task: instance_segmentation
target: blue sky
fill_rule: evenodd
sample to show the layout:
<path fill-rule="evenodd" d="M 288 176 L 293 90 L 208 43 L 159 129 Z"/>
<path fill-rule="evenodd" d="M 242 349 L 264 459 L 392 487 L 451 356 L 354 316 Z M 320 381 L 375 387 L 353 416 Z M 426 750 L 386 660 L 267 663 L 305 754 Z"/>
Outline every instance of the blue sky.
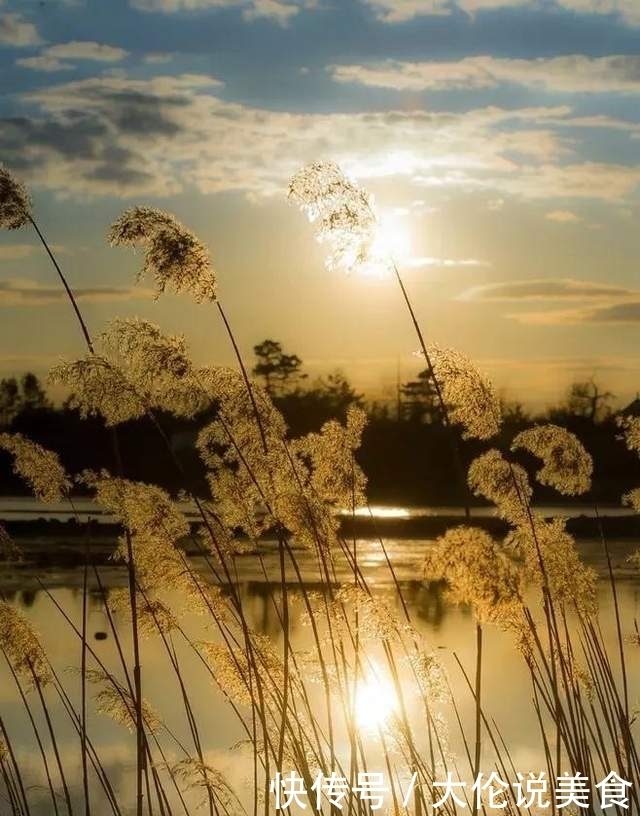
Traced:
<path fill-rule="evenodd" d="M 442 345 L 454 345 L 474 358 L 509 395 L 537 405 L 554 400 L 571 380 L 594 375 L 624 402 L 640 389 L 640 238 L 640 1 L 631 0 L 113 0 L 0 0 L 0 161 L 26 181 L 33 193 L 38 220 L 58 251 L 96 333 L 112 316 L 138 314 L 189 336 L 198 360 L 225 363 L 232 359 L 213 312 L 173 296 L 154 304 L 146 287 L 132 285 L 140 259 L 104 245 L 107 226 L 127 205 L 147 203 L 171 210 L 211 245 L 223 295 L 245 350 L 270 335 L 304 358 L 312 374 L 341 367 L 362 387 L 380 396 L 391 392 L 398 367 L 407 378 L 415 371 L 414 342 L 392 282 L 344 278 L 323 268 L 323 254 L 304 218 L 286 203 L 287 178 L 309 160 L 331 159 L 373 193 L 429 337 Z M 59 356 L 80 353 L 79 338 L 32 236 L 27 230 L 0 236 L 0 374 L 32 368 L 42 371 Z"/>

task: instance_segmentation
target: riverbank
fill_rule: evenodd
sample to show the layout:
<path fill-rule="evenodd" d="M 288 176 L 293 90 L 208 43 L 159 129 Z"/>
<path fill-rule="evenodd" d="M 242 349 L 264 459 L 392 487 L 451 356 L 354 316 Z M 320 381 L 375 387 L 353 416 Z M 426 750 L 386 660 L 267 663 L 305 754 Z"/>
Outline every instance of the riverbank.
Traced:
<path fill-rule="evenodd" d="M 84 521 L 36 518 L 3 521 L 4 526 L 28 562 L 45 566 L 73 566 L 84 562 L 86 551 L 90 554 L 93 563 L 107 563 L 112 556 L 116 541 L 123 531 L 119 525 L 109 521 Z M 443 534 L 447 529 L 463 524 L 473 524 L 498 537 L 505 535 L 509 526 L 501 519 L 489 514 L 473 513 L 470 520 L 466 520 L 463 512 L 449 508 L 449 512 L 413 513 L 387 515 L 381 512 L 354 516 L 344 514 L 340 516 L 340 531 L 347 540 L 354 538 L 372 540 L 431 540 Z M 633 515 L 607 515 L 605 509 L 601 517 L 583 515 L 567 518 L 567 530 L 579 540 L 599 540 L 603 534 L 609 540 L 640 541 L 640 517 Z M 185 538 L 181 543 L 185 551 L 192 556 L 198 554 L 199 548 L 195 538 Z M 266 544 L 274 538 L 267 533 L 262 539 Z M 195 533 L 199 525 L 193 520 L 191 530 Z M 552 516 L 550 509 L 544 508 L 546 517 Z"/>

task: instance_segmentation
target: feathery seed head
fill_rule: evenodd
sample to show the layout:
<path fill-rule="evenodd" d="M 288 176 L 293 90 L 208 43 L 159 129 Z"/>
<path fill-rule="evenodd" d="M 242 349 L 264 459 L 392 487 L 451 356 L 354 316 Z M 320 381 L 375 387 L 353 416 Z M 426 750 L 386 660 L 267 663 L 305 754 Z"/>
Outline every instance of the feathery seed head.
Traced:
<path fill-rule="evenodd" d="M 525 449 L 543 461 L 543 466 L 537 473 L 538 482 L 548 485 L 565 495 L 580 495 L 590 490 L 593 467 L 592 458 L 577 437 L 565 428 L 552 424 L 546 424 L 527 429 L 518 434 L 513 441 L 511 450 Z"/>
<path fill-rule="evenodd" d="M 98 712 L 110 717 L 116 722 L 124 726 L 131 732 L 136 730 L 137 713 L 135 702 L 130 692 L 112 676 L 100 670 L 88 670 L 86 674 L 88 682 L 101 686 L 95 697 L 95 701 Z M 141 704 L 143 725 L 149 732 L 154 733 L 161 728 L 162 722 L 147 700 L 142 699 Z"/>
<path fill-rule="evenodd" d="M 87 355 L 86 357 L 70 362 L 63 362 L 52 368 L 49 374 L 49 382 L 65 386 L 71 390 L 70 407 L 78 409 L 83 417 L 98 415 L 103 416 L 108 427 L 145 416 L 147 408 L 134 387 L 125 378 L 121 370 L 106 358 L 98 355 Z"/>
<path fill-rule="evenodd" d="M 358 271 L 366 273 L 384 272 L 392 266 L 392 260 L 376 247 L 377 222 L 372 197 L 348 179 L 334 162 L 315 162 L 306 166 L 293 176 L 289 184 L 288 197 L 306 213 L 310 221 L 316 223 L 316 234 L 319 241 L 328 243 L 332 249 L 325 264 L 332 269 L 343 269 L 347 272 Z"/>
<path fill-rule="evenodd" d="M 18 561 L 22 560 L 22 553 L 20 549 L 11 538 L 4 526 L 0 522 L 0 560 L 13 561 Z"/>
<path fill-rule="evenodd" d="M 513 523 L 524 523 L 528 516 L 528 508 L 532 493 L 526 472 L 521 466 L 507 461 L 497 449 L 492 449 L 481 455 L 471 463 L 468 473 L 468 483 L 475 496 L 482 496 L 495 504 L 501 516 Z"/>
<path fill-rule="evenodd" d="M 112 225 L 108 233 L 108 242 L 114 246 L 128 246 L 135 247 L 145 243 L 159 230 L 165 228 L 179 228 L 177 220 L 171 214 L 155 208 L 149 207 L 137 206 L 123 212 Z"/>
<path fill-rule="evenodd" d="M 584 565 L 577 550 L 574 538 L 565 530 L 565 521 L 561 519 L 554 519 L 550 521 L 534 516 L 533 522 L 520 526 L 509 534 L 505 541 L 505 546 L 524 561 L 525 578 L 538 586 L 546 582 L 552 599 L 561 603 L 570 603 L 579 611 L 585 614 L 591 614 L 597 610 L 597 575 L 593 569 Z"/>
<path fill-rule="evenodd" d="M 142 417 L 152 408 L 161 408 L 182 416 L 193 416 L 212 402 L 200 384 L 188 356 L 183 336 L 165 336 L 156 325 L 145 320 L 113 320 L 101 336 L 102 355 L 92 354 L 73 362 L 65 362 L 53 368 L 49 376 L 50 381 L 67 386 L 72 392 L 70 404 L 80 410 L 83 416 L 100 414 L 109 426 Z"/>
<path fill-rule="evenodd" d="M 424 576 L 432 580 L 447 580 L 453 602 L 470 604 L 480 622 L 505 622 L 511 618 L 513 608 L 520 605 L 520 576 L 515 566 L 498 547 L 493 539 L 486 531 L 476 528 L 461 526 L 450 530 L 438 539 L 426 555 L 424 563 Z"/>
<path fill-rule="evenodd" d="M 4 601 L 0 601 L 0 647 L 15 672 L 31 686 L 37 683 L 43 686 L 49 683 L 52 678 L 51 670 L 43 648 L 38 637 L 28 621 L 16 608 Z"/>
<path fill-rule="evenodd" d="M 12 230 L 21 228 L 29 221 L 32 210 L 31 200 L 25 187 L 4 167 L 0 167 L 0 228 Z"/>
<path fill-rule="evenodd" d="M 633 508 L 636 513 L 640 513 L 640 488 L 636 488 L 624 494 L 622 503 Z"/>
<path fill-rule="evenodd" d="M 107 329 L 101 336 L 102 345 L 112 359 L 120 359 L 130 372 L 135 372 L 137 382 L 144 378 L 146 388 L 158 378 L 168 374 L 179 379 L 191 373 L 192 367 L 187 352 L 184 336 L 168 336 L 163 334 L 158 326 L 150 322 L 138 319 L 116 319 L 110 323 Z"/>
<path fill-rule="evenodd" d="M 627 446 L 630 450 L 640 453 L 640 417 L 626 416 L 621 416 L 617 418 L 617 425 L 624 431 L 624 435 Z"/>
<path fill-rule="evenodd" d="M 489 439 L 499 432 L 501 423 L 501 411 L 499 401 L 490 382 L 482 377 L 475 367 L 465 356 L 454 350 L 433 346 L 428 350 L 436 379 L 439 385 L 452 422 L 463 426 L 465 438 Z"/>
<path fill-rule="evenodd" d="M 36 498 L 42 502 L 53 503 L 63 500 L 67 495 L 71 487 L 72 483 L 61 464 L 57 454 L 44 448 L 19 434 L 1 433 L 0 438 L 0 448 L 5 450 L 13 456 L 14 462 L 13 470 L 18 475 L 30 486 Z"/>
<path fill-rule="evenodd" d="M 136 207 L 124 212 L 114 223 L 109 232 L 109 240 L 112 245 L 145 246 L 145 259 L 139 278 L 149 275 L 155 279 L 157 298 L 169 288 L 178 293 L 191 292 L 197 302 L 216 301 L 216 279 L 207 248 L 194 234 L 170 214 L 149 207 Z"/>

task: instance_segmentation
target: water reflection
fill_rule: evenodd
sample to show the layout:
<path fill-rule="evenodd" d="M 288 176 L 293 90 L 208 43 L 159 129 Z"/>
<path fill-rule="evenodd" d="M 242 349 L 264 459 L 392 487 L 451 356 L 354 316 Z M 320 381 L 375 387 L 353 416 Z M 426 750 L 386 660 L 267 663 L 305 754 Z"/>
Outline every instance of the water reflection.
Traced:
<path fill-rule="evenodd" d="M 396 542 L 390 542 L 403 594 L 415 627 L 427 646 L 441 657 L 453 690 L 462 722 L 473 722 L 473 701 L 457 666 L 456 657 L 469 669 L 474 662 L 474 632 L 472 619 L 467 610 L 448 605 L 443 584 L 417 582 L 415 565 L 427 542 L 414 542 L 404 549 Z M 19 574 L 0 576 L 3 597 L 24 611 L 41 635 L 45 646 L 73 701 L 79 698 L 78 674 L 67 670 L 80 664 L 79 640 L 54 607 L 53 598 L 76 624 L 81 620 L 83 571 L 37 573 L 23 568 Z M 517 770 L 538 772 L 545 767 L 541 754 L 537 718 L 531 702 L 530 680 L 509 636 L 490 628 L 486 634 L 484 692 L 487 714 L 497 719 Z M 228 777 L 237 790 L 246 791 L 251 788 L 251 761 L 245 750 L 230 747 L 247 737 L 232 710 L 215 688 L 210 677 L 186 645 L 176 640 L 175 647 L 181 670 L 189 685 L 192 705 L 205 745 L 207 758 Z M 259 633 L 278 643 L 281 631 L 279 612 L 281 597 L 275 560 L 266 556 L 260 567 L 252 557 L 239 563 L 239 590 L 249 623 Z M 167 656 L 157 637 L 142 643 L 144 693 L 179 740 L 188 742 L 180 690 L 172 673 L 167 671 Z M 107 770 L 123 801 L 131 801 L 134 770 L 132 737 L 125 728 L 91 710 L 88 728 Z M 90 575 L 88 602 L 88 627 L 92 649 L 108 667 L 118 666 L 115 644 L 103 600 L 127 585 L 127 575 L 121 568 L 99 568 L 100 582 Z M 397 701 L 395 691 L 381 665 L 373 662 L 353 690 L 352 703 L 357 722 L 364 734 L 392 719 Z M 12 681 L 4 667 L 0 669 L 0 712 L 33 785 L 43 784 L 41 764 L 33 751 L 33 734 Z M 60 701 L 50 697 L 53 718 L 60 730 L 60 750 L 69 773 L 74 800 L 81 801 L 78 737 L 63 713 Z M 294 611 L 290 625 L 295 649 L 309 648 L 311 635 L 302 618 L 301 589 L 292 578 L 287 587 Z M 371 566 L 367 577 L 378 601 L 400 615 L 402 611 L 394 582 Z M 618 588 L 623 620 L 630 630 L 640 610 L 640 583 L 621 579 Z M 600 583 L 601 620 L 605 641 L 615 643 L 614 617 L 607 583 Z M 306 588 L 324 599 L 336 589 L 320 583 L 305 563 Z M 207 622 L 187 613 L 185 623 L 196 638 L 213 638 Z M 113 622 L 126 654 L 132 652 L 128 620 L 116 614 Z M 629 661 L 630 697 L 635 700 L 640 692 L 640 668 L 637 660 Z M 50 806 L 43 794 L 41 809 L 32 811 L 39 816 L 49 816 Z M 361 548 L 369 565 L 376 564 L 374 545 L 369 543 L 370 552 Z M 450 740 L 452 751 L 463 751 L 460 739 L 453 735 Z M 338 574 L 344 583 L 350 580 L 349 572 L 339 567 Z M 417 724 L 423 721 L 418 706 L 413 713 Z M 614 548 L 620 564 L 623 560 L 623 548 Z M 258 579 L 264 569 L 267 578 Z"/>

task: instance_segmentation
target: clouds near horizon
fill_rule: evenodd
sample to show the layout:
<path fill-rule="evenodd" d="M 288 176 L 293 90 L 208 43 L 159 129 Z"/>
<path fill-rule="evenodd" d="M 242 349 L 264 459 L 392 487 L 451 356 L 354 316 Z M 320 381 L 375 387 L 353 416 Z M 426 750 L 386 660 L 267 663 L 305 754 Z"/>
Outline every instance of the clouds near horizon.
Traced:
<path fill-rule="evenodd" d="M 0 307 L 15 306 L 44 306 L 68 302 L 67 295 L 61 287 L 51 287 L 19 278 L 0 279 Z M 77 300 L 82 302 L 105 303 L 153 298 L 154 294 L 153 290 L 140 287 L 118 287 L 102 286 L 98 287 L 79 287 L 74 289 L 74 294 Z"/>
<path fill-rule="evenodd" d="M 640 290 L 632 289 L 598 282 L 550 278 L 534 280 L 516 280 L 492 283 L 470 288 L 459 295 L 457 299 L 465 302 L 525 304 L 535 302 L 548 304 L 545 310 L 509 312 L 505 316 L 525 325 L 538 326 L 607 323 L 619 324 L 640 322 Z M 557 308 L 559 304 L 568 301 L 578 304 L 569 308 Z"/>

